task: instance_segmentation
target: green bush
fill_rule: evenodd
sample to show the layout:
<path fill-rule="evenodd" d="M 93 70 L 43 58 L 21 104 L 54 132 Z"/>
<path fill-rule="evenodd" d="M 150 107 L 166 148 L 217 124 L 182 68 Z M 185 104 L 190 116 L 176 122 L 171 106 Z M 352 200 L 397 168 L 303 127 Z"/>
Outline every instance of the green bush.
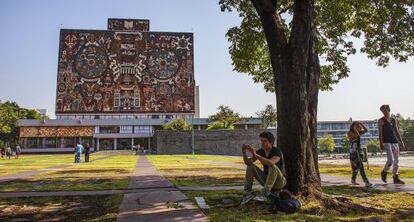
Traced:
<path fill-rule="evenodd" d="M 212 122 L 208 125 L 207 130 L 223 129 L 232 129 L 230 130 L 234 129 L 234 126 L 232 125 L 226 126 L 225 123 L 224 123 L 220 121 L 216 121 Z"/>
<path fill-rule="evenodd" d="M 376 154 L 376 153 L 381 152 L 383 151 L 380 149 L 380 145 L 378 140 L 374 139 L 370 139 L 372 140 L 369 140 L 367 144 L 367 148 L 368 152 Z"/>
<path fill-rule="evenodd" d="M 164 125 L 163 124 L 163 129 L 166 130 L 192 130 L 192 126 L 187 123 L 184 119 L 178 119 L 169 122 Z"/>

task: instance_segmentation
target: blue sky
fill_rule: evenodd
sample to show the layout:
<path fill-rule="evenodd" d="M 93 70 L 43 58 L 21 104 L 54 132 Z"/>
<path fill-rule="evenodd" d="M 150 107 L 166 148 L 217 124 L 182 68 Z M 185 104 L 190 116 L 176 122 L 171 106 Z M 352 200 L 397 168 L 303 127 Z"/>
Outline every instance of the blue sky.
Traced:
<path fill-rule="evenodd" d="M 261 84 L 254 84 L 249 75 L 233 72 L 228 49 L 229 44 L 224 34 L 229 28 L 238 24 L 240 20 L 235 13 L 222 13 L 216 0 L 100 0 L 73 0 L 69 1 L 57 0 L 0 0 L 0 26 L 1 30 L 0 41 L 0 100 L 12 100 L 27 108 L 47 108 L 50 114 L 54 114 L 59 28 L 88 29 L 106 29 L 108 18 L 135 18 L 150 19 L 150 30 L 155 31 L 171 31 L 194 32 L 195 54 L 195 79 L 200 88 L 201 116 L 206 117 L 214 113 L 220 104 L 228 105 L 245 116 L 252 116 L 267 104 L 275 104 L 275 94 L 265 92 Z M 414 103 L 412 99 L 414 92 L 414 64 L 413 59 L 406 63 L 393 62 L 386 68 L 377 67 L 374 62 L 368 59 L 363 55 L 359 54 L 348 58 L 351 71 L 350 77 L 334 87 L 334 91 L 321 93 L 319 99 L 319 112 L 318 116 L 320 120 L 343 120 L 352 117 L 356 119 L 374 119 L 380 116 L 379 106 L 384 103 L 390 104 L 392 111 L 400 113 L 404 116 L 414 118 Z"/>

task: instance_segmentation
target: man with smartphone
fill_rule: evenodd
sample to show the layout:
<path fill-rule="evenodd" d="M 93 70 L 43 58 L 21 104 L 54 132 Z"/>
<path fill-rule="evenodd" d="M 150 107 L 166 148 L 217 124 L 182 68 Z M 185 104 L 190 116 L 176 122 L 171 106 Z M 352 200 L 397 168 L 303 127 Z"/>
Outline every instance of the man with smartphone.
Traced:
<path fill-rule="evenodd" d="M 246 170 L 245 185 L 244 189 L 246 193 L 243 196 L 241 203 L 242 206 L 256 197 L 258 199 L 262 201 L 266 201 L 268 196 L 273 192 L 279 192 L 286 184 L 284 161 L 282 151 L 278 148 L 274 146 L 275 138 L 271 132 L 264 132 L 259 135 L 260 139 L 261 149 L 257 150 L 249 145 L 245 144 L 242 145 L 243 160 L 247 167 Z M 254 177 L 263 187 L 263 188 L 259 195 L 255 195 L 252 191 Z M 263 171 L 253 163 L 258 160 L 263 166 Z"/>

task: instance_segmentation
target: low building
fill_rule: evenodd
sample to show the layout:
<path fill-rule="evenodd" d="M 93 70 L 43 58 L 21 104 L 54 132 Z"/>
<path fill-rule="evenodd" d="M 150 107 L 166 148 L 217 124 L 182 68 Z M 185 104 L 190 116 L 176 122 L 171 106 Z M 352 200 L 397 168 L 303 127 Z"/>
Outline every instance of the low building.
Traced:
<path fill-rule="evenodd" d="M 345 137 L 350 128 L 351 123 L 352 125 L 352 120 L 347 121 L 319 121 L 317 125 L 317 135 L 318 139 L 328 134 L 332 135 L 335 141 L 336 148 L 335 152 L 342 152 L 342 146 L 341 141 L 343 137 Z M 366 146 L 369 140 L 378 139 L 379 133 L 378 131 L 377 120 L 363 120 L 359 122 L 364 124 L 369 131 L 361 136 L 361 142 L 362 146 Z"/>
<path fill-rule="evenodd" d="M 152 138 L 154 135 L 155 131 L 162 129 L 162 126 L 174 119 L 149 119 L 64 119 L 42 120 L 19 120 L 20 132 L 20 142 L 23 152 L 68 152 L 73 151 L 75 144 L 79 142 L 85 145 L 88 144 L 95 150 L 121 150 L 130 149 L 135 145 L 139 145 L 151 150 L 153 147 Z M 244 121 L 235 124 L 235 129 L 258 129 L 261 125 L 261 118 L 249 118 Z M 194 130 L 205 130 L 209 123 L 208 118 L 186 119 L 186 121 L 194 126 Z"/>

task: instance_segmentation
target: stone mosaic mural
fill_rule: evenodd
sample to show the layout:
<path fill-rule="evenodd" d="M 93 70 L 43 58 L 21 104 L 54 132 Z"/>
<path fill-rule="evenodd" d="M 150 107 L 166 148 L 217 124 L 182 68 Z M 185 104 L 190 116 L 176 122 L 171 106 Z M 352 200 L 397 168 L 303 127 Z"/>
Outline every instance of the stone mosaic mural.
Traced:
<path fill-rule="evenodd" d="M 74 137 L 92 137 L 94 128 L 92 127 L 88 127 L 84 126 L 80 127 L 65 127 L 59 126 L 61 127 L 21 127 L 20 130 L 20 137 Z"/>
<path fill-rule="evenodd" d="M 108 30 L 112 30 L 121 31 L 119 30 L 128 31 L 132 31 L 148 32 L 149 30 L 149 20 L 133 19 L 123 19 L 111 18 L 109 19 L 108 20 Z"/>
<path fill-rule="evenodd" d="M 131 31 L 67 30 L 62 28 L 60 35 L 60 43 L 58 67 L 56 108 L 56 114 L 69 113 L 194 113 L 194 98 L 193 37 L 192 33 L 143 32 Z M 112 29 L 120 29 L 121 24 L 114 22 L 107 25 Z M 137 28 L 133 23 L 131 29 Z"/>

